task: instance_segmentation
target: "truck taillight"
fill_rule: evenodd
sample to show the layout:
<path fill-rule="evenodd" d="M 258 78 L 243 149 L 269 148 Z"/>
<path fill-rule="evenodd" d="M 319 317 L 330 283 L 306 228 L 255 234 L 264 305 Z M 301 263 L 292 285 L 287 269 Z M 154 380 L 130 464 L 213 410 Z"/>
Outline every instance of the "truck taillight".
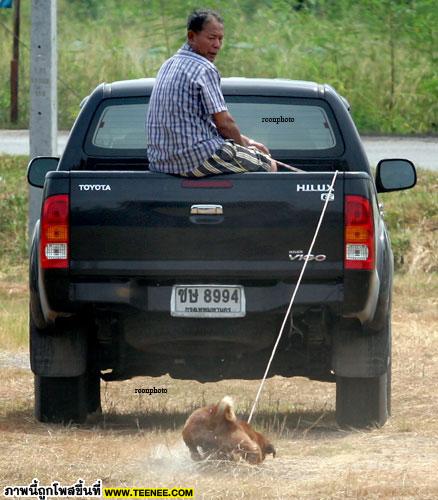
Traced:
<path fill-rule="evenodd" d="M 68 195 L 57 195 L 49 197 L 45 200 L 42 211 L 41 224 L 40 251 L 41 266 L 43 269 L 52 268 L 67 268 L 69 255 L 69 199 Z"/>
<path fill-rule="evenodd" d="M 344 267 L 347 269 L 355 269 L 370 270 L 374 269 L 374 227 L 372 207 L 369 200 L 361 196 L 353 195 L 347 195 L 345 201 L 345 211 L 344 215 L 345 225 L 345 232 L 344 236 L 345 244 L 345 250 Z"/>

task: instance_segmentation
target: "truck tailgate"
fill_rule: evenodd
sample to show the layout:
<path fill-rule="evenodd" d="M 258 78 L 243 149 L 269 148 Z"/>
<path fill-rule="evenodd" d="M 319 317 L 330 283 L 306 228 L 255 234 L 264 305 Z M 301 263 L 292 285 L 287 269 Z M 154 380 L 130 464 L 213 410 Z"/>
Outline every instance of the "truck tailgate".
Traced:
<path fill-rule="evenodd" d="M 71 272 L 75 273 L 101 275 L 107 274 L 149 276 L 156 274 L 172 276 L 195 276 L 199 273 L 223 276 L 229 271 L 235 276 L 260 277 L 268 271 L 271 278 L 278 276 L 293 278 L 299 273 L 314 233 L 333 174 L 328 172 L 264 174 L 260 173 L 220 176 L 195 180 L 147 172 L 75 172 L 70 175 Z M 340 278 L 343 267 L 343 175 L 339 173 L 335 186 L 334 195 L 328 204 L 327 210 L 306 276 L 315 279 Z"/>

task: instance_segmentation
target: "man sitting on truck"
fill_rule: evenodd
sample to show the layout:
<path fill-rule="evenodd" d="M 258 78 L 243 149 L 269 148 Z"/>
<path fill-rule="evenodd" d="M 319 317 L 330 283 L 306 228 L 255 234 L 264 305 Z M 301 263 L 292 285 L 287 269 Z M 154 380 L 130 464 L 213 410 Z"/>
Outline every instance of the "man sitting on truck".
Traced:
<path fill-rule="evenodd" d="M 190 177 L 202 177 L 207 175 L 253 171 L 277 171 L 277 164 L 269 155 L 268 149 L 263 145 L 241 134 L 232 116 L 228 111 L 220 86 L 220 75 L 213 62 L 221 49 L 224 33 L 224 23 L 220 15 L 212 10 L 201 10 L 192 12 L 187 21 L 187 41 L 176 54 L 165 62 L 160 69 L 150 99 L 147 116 L 148 156 L 150 170 Z"/>

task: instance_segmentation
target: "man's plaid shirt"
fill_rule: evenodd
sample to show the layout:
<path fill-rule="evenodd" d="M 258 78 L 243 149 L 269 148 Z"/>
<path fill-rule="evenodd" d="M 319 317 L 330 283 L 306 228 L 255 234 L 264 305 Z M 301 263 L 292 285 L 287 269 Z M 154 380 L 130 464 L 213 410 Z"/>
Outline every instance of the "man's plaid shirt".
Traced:
<path fill-rule="evenodd" d="M 227 109 L 220 86 L 220 75 L 214 64 L 207 59 L 193 51 L 186 43 L 176 54 L 165 62 L 160 69 L 150 99 L 146 123 L 148 138 L 148 156 L 150 170 L 161 172 L 178 174 L 187 172 L 199 166 L 208 158 L 224 143 L 224 139 L 220 136 L 212 119 L 212 114 L 223 111 Z"/>

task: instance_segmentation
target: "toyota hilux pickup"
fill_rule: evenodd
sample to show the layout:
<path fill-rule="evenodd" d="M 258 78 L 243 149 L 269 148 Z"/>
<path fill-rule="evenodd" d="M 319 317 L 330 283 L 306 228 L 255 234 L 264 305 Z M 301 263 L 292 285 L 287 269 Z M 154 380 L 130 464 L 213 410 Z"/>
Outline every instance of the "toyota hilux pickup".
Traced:
<path fill-rule="evenodd" d="M 31 185 L 43 188 L 41 215 L 34 228 L 30 257 L 30 360 L 35 379 L 35 413 L 38 420 L 48 422 L 83 422 L 88 414 L 100 409 L 100 382 L 167 374 L 176 379 L 191 379 L 203 382 L 230 379 L 261 379 L 304 263 L 306 267 L 268 376 L 300 377 L 336 383 L 336 418 L 339 426 L 383 426 L 390 412 L 391 366 L 391 306 L 393 258 L 378 193 L 411 188 L 416 184 L 415 166 L 407 159 L 383 159 L 372 172 L 346 100 L 328 85 L 291 80 L 230 78 L 221 81 L 226 102 L 242 133 L 268 146 L 273 157 L 296 170 L 280 167 L 278 172 L 252 172 L 192 179 L 148 171 L 145 118 L 154 79 L 143 79 L 101 84 L 84 100 L 61 158 L 37 157 L 30 162 L 27 175 Z M 324 204 L 326 209 L 311 255 L 309 250 Z"/>

